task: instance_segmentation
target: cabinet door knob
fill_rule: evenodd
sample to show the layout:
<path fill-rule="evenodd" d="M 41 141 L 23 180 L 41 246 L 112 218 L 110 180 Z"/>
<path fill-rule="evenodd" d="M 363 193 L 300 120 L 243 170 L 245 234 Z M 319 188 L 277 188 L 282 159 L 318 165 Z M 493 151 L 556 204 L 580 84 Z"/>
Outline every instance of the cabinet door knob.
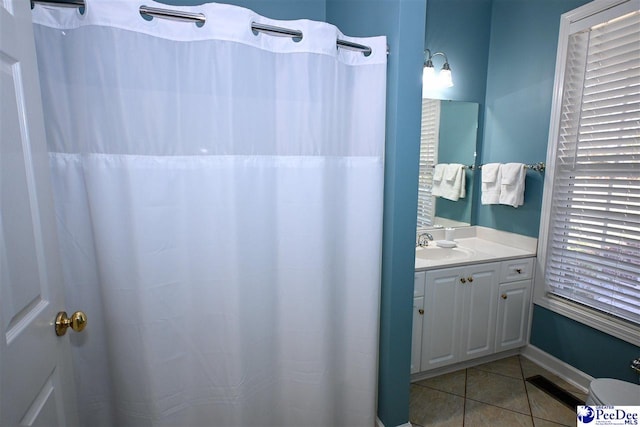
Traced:
<path fill-rule="evenodd" d="M 420 315 L 424 315 L 424 310 L 423 309 L 419 309 L 418 311 Z"/>
<path fill-rule="evenodd" d="M 502 299 L 506 300 L 508 298 L 507 294 L 502 294 L 501 297 Z"/>
<path fill-rule="evenodd" d="M 519 274 L 523 273 L 522 272 L 522 269 L 518 268 L 514 270 Z"/>
<path fill-rule="evenodd" d="M 468 283 L 469 282 L 473 282 L 473 276 L 472 278 L 471 276 L 467 278 Z"/>
<path fill-rule="evenodd" d="M 460 282 L 464 284 L 465 282 L 466 284 L 466 280 L 463 276 L 461 279 L 460 277 Z"/>

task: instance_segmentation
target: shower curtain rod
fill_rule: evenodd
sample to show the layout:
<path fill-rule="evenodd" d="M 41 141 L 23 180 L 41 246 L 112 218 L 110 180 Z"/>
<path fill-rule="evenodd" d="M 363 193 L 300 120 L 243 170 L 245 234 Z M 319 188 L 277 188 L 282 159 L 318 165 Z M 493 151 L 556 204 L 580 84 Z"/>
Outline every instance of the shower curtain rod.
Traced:
<path fill-rule="evenodd" d="M 150 7 L 142 5 L 139 10 L 140 14 L 166 19 L 204 24 L 206 20 L 206 16 L 201 13 L 195 13 L 176 10 L 165 9 Z M 255 32 L 260 32 L 276 36 L 296 38 L 303 38 L 302 31 L 252 22 L 251 29 Z M 85 0 L 31 0 L 32 8 L 34 4 L 38 4 L 61 7 L 80 8 L 85 6 Z M 345 40 L 337 39 L 337 47 L 355 51 L 362 52 L 366 57 L 372 53 L 371 47 Z"/>

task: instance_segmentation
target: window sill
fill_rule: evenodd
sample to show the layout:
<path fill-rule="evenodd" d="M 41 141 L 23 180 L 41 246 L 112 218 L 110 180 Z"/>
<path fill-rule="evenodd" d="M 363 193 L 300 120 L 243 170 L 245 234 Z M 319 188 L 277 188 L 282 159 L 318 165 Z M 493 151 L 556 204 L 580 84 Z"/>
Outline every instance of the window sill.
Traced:
<path fill-rule="evenodd" d="M 591 327 L 597 330 L 625 341 L 640 347 L 640 327 L 617 319 L 587 307 L 546 295 L 535 299 L 534 303 L 549 310 Z"/>

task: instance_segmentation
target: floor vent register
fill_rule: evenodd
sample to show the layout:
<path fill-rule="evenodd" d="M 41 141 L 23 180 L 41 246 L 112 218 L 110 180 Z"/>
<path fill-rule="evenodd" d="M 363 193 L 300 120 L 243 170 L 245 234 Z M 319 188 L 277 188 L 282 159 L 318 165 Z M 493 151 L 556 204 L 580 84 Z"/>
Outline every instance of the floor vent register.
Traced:
<path fill-rule="evenodd" d="M 557 385 L 548 379 L 541 375 L 536 375 L 526 379 L 526 381 L 532 384 L 541 390 L 565 405 L 573 410 L 575 410 L 577 406 L 586 404 L 583 400 L 577 398 L 572 394 Z"/>

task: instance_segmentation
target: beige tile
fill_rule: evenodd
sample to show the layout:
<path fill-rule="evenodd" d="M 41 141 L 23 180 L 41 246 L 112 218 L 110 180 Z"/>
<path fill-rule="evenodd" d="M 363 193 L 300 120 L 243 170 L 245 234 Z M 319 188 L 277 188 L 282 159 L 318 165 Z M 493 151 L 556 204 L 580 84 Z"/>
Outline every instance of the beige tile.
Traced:
<path fill-rule="evenodd" d="M 462 370 L 442 375 L 417 382 L 416 384 L 432 388 L 441 391 L 455 394 L 456 395 L 464 397 L 465 395 L 465 390 L 466 370 Z"/>
<path fill-rule="evenodd" d="M 473 369 L 476 369 L 484 371 L 507 376 L 519 379 L 522 379 L 522 372 L 520 364 L 519 356 L 513 356 L 503 359 L 502 359 L 477 366 Z"/>
<path fill-rule="evenodd" d="M 410 422 L 421 426 L 430 427 L 462 427 L 464 418 L 464 398 L 422 386 L 412 384 L 410 398 Z"/>
<path fill-rule="evenodd" d="M 537 375 L 541 375 L 554 383 L 565 390 L 579 397 L 579 394 L 585 395 L 580 389 L 567 382 L 561 378 L 540 366 L 529 360 L 521 356 L 521 364 L 523 373 L 525 379 L 532 376 Z"/>
<path fill-rule="evenodd" d="M 527 391 L 531 408 L 532 415 L 535 417 L 565 425 L 575 425 L 577 420 L 575 411 L 570 409 L 566 406 L 528 382 L 526 384 Z"/>
<path fill-rule="evenodd" d="M 521 357 L 521 365 L 523 373 L 525 378 L 535 375 L 546 375 L 550 372 L 535 363 L 524 357 Z"/>
<path fill-rule="evenodd" d="M 530 415 L 529 405 L 523 380 L 508 377 L 491 373 L 472 368 L 467 370 L 467 383 L 466 398 L 471 399 L 528 415 Z"/>
<path fill-rule="evenodd" d="M 560 427 L 565 425 L 561 424 L 560 424 L 545 420 L 533 417 L 534 426 L 537 427 Z"/>
<path fill-rule="evenodd" d="M 466 403 L 465 412 L 464 427 L 470 427 L 533 427 L 533 424 L 531 416 L 526 415 L 467 399 Z"/>

